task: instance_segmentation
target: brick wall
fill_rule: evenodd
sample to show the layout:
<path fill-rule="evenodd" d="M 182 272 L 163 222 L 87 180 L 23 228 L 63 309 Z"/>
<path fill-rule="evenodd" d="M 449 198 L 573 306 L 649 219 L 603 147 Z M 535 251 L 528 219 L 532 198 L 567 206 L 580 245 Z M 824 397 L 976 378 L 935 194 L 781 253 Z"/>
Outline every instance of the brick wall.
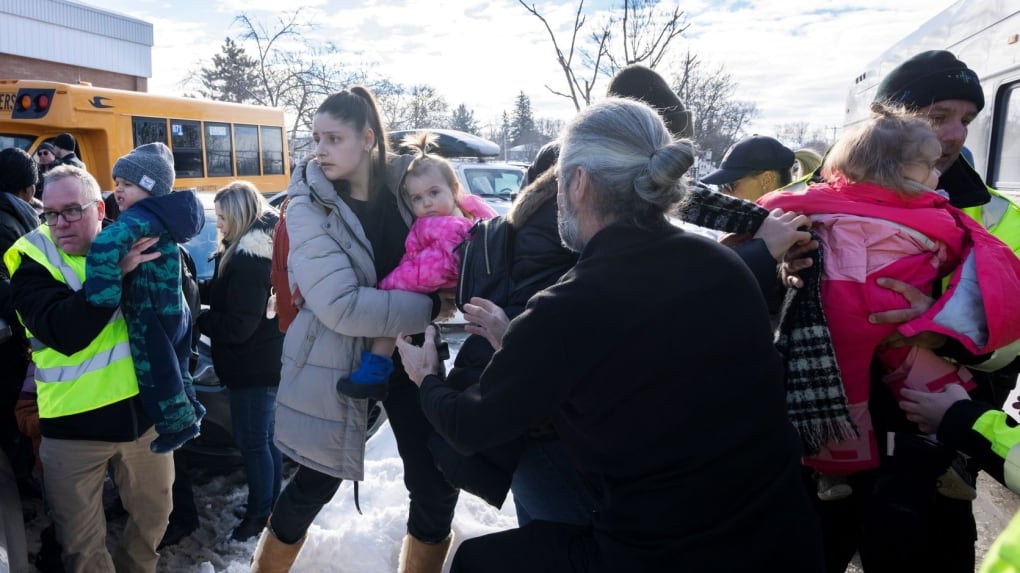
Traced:
<path fill-rule="evenodd" d="M 147 92 L 147 78 L 130 76 L 128 75 L 53 62 L 5 54 L 0 54 L 0 79 L 28 79 L 43 80 L 74 84 L 80 81 L 90 82 L 92 86 L 143 92 Z"/>

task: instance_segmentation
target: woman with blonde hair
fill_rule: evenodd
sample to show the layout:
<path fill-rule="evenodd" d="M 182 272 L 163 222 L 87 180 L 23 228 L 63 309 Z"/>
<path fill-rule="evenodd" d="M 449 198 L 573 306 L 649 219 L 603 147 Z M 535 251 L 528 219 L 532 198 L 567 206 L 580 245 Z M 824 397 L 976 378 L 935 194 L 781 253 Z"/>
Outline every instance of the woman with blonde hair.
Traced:
<path fill-rule="evenodd" d="M 216 255 L 213 278 L 201 284 L 202 300 L 211 307 L 198 318 L 197 324 L 202 333 L 210 337 L 213 363 L 220 380 L 230 389 L 230 403 L 234 437 L 243 459 L 249 489 L 244 518 L 232 533 L 233 539 L 243 541 L 256 536 L 263 528 L 281 488 L 282 460 L 280 451 L 274 444 L 274 423 L 276 394 L 279 383 L 283 337 L 275 317 L 267 315 L 267 304 L 271 293 L 270 275 L 274 227 L 279 215 L 250 182 L 236 181 L 219 190 L 214 198 L 220 242 Z"/>

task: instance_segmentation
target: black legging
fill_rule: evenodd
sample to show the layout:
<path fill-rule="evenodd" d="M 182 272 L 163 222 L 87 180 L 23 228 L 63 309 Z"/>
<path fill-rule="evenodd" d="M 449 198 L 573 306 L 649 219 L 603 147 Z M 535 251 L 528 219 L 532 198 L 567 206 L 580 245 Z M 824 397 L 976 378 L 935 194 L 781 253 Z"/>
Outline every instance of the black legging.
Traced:
<path fill-rule="evenodd" d="M 436 467 L 426 441 L 432 428 L 421 410 L 418 388 L 408 379 L 398 356 L 394 355 L 395 374 L 391 377 L 388 397 L 383 401 L 404 467 L 404 481 L 409 493 L 410 503 L 407 527 L 409 534 L 426 543 L 434 543 L 445 539 L 449 534 L 459 491 L 450 485 Z M 294 543 L 302 539 L 321 508 L 332 499 L 342 480 L 301 465 L 297 472 L 281 493 L 271 516 L 271 527 L 277 538 L 286 543 Z"/>

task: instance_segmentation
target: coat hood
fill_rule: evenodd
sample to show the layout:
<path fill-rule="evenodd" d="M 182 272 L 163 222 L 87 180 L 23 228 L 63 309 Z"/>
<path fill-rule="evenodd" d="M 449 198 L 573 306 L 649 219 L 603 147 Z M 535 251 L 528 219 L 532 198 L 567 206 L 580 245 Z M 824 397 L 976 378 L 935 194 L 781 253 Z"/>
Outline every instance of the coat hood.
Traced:
<path fill-rule="evenodd" d="M 273 234 L 278 216 L 271 212 L 267 212 L 258 220 L 252 226 L 238 241 L 236 253 L 264 259 L 271 260 L 273 252 Z"/>
<path fill-rule="evenodd" d="M 200 233 L 205 223 L 205 217 L 204 208 L 195 191 L 189 189 L 173 192 L 167 195 L 147 197 L 131 207 L 140 211 L 139 215 L 150 219 L 156 228 L 161 228 L 167 232 L 176 244 L 185 243 Z"/>
<path fill-rule="evenodd" d="M 8 214 L 27 230 L 32 230 L 39 226 L 41 221 L 39 215 L 30 204 L 10 193 L 0 192 L 0 212 Z"/>

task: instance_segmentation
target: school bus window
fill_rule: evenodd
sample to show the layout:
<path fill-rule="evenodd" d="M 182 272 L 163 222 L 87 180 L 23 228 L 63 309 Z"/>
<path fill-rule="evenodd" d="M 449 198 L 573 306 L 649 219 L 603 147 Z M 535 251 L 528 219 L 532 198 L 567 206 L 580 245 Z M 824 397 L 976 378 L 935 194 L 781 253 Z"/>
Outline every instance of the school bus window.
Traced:
<path fill-rule="evenodd" d="M 176 177 L 181 178 L 204 176 L 201 145 L 202 141 L 201 135 L 200 122 L 196 121 L 171 120 L 171 135 Z"/>
<path fill-rule="evenodd" d="M 260 176 L 259 161 L 258 132 L 257 126 L 251 125 L 234 125 L 235 144 L 236 148 L 235 152 L 238 176 Z"/>
<path fill-rule="evenodd" d="M 1001 91 L 997 103 L 993 130 L 997 135 L 994 140 L 996 144 L 993 156 L 994 167 L 990 183 L 993 187 L 1015 191 L 1020 190 L 1020 84 L 1014 84 Z"/>
<path fill-rule="evenodd" d="M 205 139 L 208 173 L 210 177 L 219 176 L 233 176 L 232 155 L 232 150 L 229 124 L 205 122 Z"/>
<path fill-rule="evenodd" d="M 28 151 L 35 138 L 33 137 L 22 136 L 15 134 L 0 134 L 0 149 L 5 149 L 15 147 Z"/>
<path fill-rule="evenodd" d="M 283 133 L 282 128 L 267 126 L 261 126 L 263 164 L 263 175 L 284 174 Z"/>
<path fill-rule="evenodd" d="M 132 117 L 133 145 L 137 147 L 144 144 L 158 142 L 167 143 L 167 135 L 166 118 Z"/>

